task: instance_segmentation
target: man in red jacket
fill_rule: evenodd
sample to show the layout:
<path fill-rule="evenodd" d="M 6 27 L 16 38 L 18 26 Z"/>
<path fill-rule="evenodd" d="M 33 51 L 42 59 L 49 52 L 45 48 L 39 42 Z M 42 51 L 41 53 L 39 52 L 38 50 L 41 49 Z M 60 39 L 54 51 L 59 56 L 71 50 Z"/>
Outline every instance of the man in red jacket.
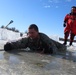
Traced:
<path fill-rule="evenodd" d="M 71 9 L 71 13 L 67 14 L 64 19 L 64 24 L 63 24 L 65 28 L 64 31 L 64 43 L 62 44 L 66 45 L 67 43 L 67 39 L 69 36 L 70 33 L 70 41 L 69 45 L 71 46 L 73 41 L 76 34 L 76 6 L 73 6 Z"/>

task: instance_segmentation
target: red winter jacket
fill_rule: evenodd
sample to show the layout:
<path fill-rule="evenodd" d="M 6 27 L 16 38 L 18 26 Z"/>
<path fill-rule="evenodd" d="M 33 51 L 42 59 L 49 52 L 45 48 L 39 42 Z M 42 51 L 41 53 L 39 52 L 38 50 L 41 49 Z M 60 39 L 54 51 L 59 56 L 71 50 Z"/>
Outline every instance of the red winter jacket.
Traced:
<path fill-rule="evenodd" d="M 70 33 L 71 32 L 75 34 L 76 36 L 76 15 L 67 14 L 64 19 L 64 21 L 66 24 L 66 26 L 64 30 L 64 33 L 69 32 Z"/>

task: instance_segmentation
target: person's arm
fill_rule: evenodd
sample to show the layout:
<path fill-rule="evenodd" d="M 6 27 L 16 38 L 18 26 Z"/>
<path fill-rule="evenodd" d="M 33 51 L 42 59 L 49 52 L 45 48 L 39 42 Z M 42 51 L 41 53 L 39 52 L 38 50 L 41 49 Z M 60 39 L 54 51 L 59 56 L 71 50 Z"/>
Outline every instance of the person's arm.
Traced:
<path fill-rule="evenodd" d="M 28 40 L 28 38 L 22 38 L 16 41 L 7 42 L 4 46 L 4 50 L 7 51 L 14 49 L 17 49 L 26 48 Z"/>
<path fill-rule="evenodd" d="M 66 22 L 64 20 L 63 27 L 66 27 Z"/>
<path fill-rule="evenodd" d="M 67 14 L 64 19 L 63 27 L 66 27 L 66 24 L 68 20 L 69 16 L 69 14 Z"/>

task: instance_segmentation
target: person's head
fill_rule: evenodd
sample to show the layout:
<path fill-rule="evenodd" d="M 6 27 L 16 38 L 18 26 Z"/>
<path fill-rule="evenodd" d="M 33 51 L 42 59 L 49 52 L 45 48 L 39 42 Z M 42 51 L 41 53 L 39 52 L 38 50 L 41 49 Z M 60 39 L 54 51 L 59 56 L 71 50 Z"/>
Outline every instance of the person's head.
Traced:
<path fill-rule="evenodd" d="M 76 6 L 72 6 L 71 9 L 71 13 L 72 13 L 76 14 Z"/>
<path fill-rule="evenodd" d="M 39 30 L 36 24 L 31 24 L 28 29 L 28 36 L 32 38 L 33 39 L 37 38 L 39 33 Z"/>

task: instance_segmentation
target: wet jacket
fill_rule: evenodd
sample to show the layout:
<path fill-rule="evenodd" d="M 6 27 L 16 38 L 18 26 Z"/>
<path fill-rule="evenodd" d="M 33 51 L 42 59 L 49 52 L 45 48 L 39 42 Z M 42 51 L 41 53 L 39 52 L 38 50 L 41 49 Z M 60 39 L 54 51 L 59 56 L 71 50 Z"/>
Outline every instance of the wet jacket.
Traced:
<path fill-rule="evenodd" d="M 37 51 L 44 50 L 44 53 L 55 53 L 59 50 L 65 51 L 65 49 L 64 45 L 60 44 L 60 43 L 53 40 L 46 35 L 42 33 L 39 33 L 40 38 L 38 39 L 36 39 L 34 40 L 28 37 L 22 38 L 21 39 L 14 42 L 10 42 L 11 44 L 12 49 L 20 49 L 29 47 L 31 50 Z"/>
<path fill-rule="evenodd" d="M 66 24 L 66 26 L 64 30 L 64 33 L 69 32 L 70 34 L 70 32 L 76 35 L 76 15 L 74 15 L 70 13 L 71 14 L 67 14 L 64 19 L 64 21 Z"/>

